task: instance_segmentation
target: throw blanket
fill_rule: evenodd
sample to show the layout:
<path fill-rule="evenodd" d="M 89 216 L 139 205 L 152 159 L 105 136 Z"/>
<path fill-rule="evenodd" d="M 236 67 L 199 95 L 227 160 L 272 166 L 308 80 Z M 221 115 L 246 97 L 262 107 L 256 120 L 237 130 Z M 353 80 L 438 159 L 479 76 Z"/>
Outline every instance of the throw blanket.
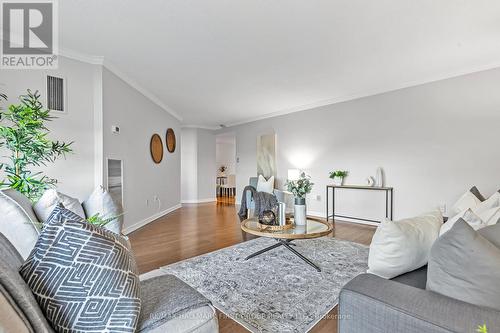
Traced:
<path fill-rule="evenodd" d="M 249 185 L 244 188 L 242 196 L 241 206 L 238 215 L 241 222 L 247 218 L 247 204 L 246 200 L 247 198 L 246 194 L 248 190 L 251 192 L 253 200 L 255 204 L 255 215 L 260 217 L 265 210 L 269 210 L 275 207 L 278 203 L 276 197 L 272 194 L 265 192 L 257 192 L 255 188 Z"/>

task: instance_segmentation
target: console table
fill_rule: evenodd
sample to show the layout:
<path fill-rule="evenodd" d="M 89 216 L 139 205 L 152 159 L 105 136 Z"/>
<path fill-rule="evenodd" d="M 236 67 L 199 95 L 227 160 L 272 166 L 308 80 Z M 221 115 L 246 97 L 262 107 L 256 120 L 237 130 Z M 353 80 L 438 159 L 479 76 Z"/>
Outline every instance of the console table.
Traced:
<path fill-rule="evenodd" d="M 387 218 L 393 219 L 393 187 L 372 187 L 368 186 L 348 185 L 326 185 L 326 216 L 327 222 L 331 216 L 333 221 L 336 217 L 346 218 L 368 222 L 374 222 L 379 223 L 382 221 L 376 220 L 344 215 L 339 215 L 335 213 L 335 197 L 336 189 L 362 190 L 375 191 L 385 191 L 385 214 Z M 332 193 L 332 215 L 329 215 L 329 198 L 330 188 Z"/>

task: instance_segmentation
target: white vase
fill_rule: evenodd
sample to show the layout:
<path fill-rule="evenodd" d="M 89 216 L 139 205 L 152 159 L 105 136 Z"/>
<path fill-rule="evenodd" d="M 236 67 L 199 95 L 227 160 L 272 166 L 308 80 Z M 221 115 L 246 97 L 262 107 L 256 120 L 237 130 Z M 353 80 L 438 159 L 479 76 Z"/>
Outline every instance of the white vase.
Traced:
<path fill-rule="evenodd" d="M 383 171 L 381 167 L 378 167 L 376 173 L 376 177 L 375 186 L 379 187 L 383 187 L 384 185 L 384 175 Z"/>
<path fill-rule="evenodd" d="M 338 177 L 334 177 L 333 180 L 333 184 L 337 186 L 342 186 L 344 182 L 344 178 Z"/>
<path fill-rule="evenodd" d="M 306 209 L 305 198 L 295 198 L 294 213 L 294 222 L 296 226 L 304 226 L 307 224 Z"/>

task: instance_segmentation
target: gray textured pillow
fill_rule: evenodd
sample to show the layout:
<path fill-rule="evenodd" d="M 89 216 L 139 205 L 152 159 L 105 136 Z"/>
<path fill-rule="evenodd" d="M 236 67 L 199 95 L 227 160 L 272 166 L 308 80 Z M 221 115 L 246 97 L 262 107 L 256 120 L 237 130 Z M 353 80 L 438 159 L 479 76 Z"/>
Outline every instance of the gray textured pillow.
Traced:
<path fill-rule="evenodd" d="M 0 231 L 14 246 L 24 259 L 27 258 L 34 246 L 38 238 L 39 232 L 37 226 L 38 222 L 31 206 L 31 201 L 22 194 L 12 189 L 0 191 Z"/>
<path fill-rule="evenodd" d="M 45 224 L 34 250 L 18 271 L 31 289 L 43 312 L 57 332 L 83 332 L 91 330 L 97 332 L 135 332 L 140 312 L 139 281 L 135 259 L 127 248 L 125 240 L 121 236 L 85 222 L 82 218 L 58 205 Z"/>
<path fill-rule="evenodd" d="M 472 228 L 461 219 L 454 224 L 451 230 L 441 236 L 432 247 L 428 265 L 427 284 L 426 288 L 437 293 L 473 304 L 500 310 L 500 249 Z M 500 225 L 495 225 L 488 228 L 498 228 Z"/>

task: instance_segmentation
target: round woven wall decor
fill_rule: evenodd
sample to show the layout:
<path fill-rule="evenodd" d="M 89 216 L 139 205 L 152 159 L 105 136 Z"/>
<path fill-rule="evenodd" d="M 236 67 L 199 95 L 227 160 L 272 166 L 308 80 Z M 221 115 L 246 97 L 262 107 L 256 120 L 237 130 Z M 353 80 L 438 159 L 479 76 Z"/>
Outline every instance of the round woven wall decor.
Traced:
<path fill-rule="evenodd" d="M 151 156 L 154 162 L 158 164 L 162 161 L 163 155 L 163 144 L 160 135 L 156 134 L 153 134 L 150 141 L 150 150 Z"/>
<path fill-rule="evenodd" d="M 167 150 L 171 153 L 173 153 L 175 151 L 176 147 L 176 139 L 175 134 L 172 128 L 168 128 L 166 134 L 166 142 Z"/>

